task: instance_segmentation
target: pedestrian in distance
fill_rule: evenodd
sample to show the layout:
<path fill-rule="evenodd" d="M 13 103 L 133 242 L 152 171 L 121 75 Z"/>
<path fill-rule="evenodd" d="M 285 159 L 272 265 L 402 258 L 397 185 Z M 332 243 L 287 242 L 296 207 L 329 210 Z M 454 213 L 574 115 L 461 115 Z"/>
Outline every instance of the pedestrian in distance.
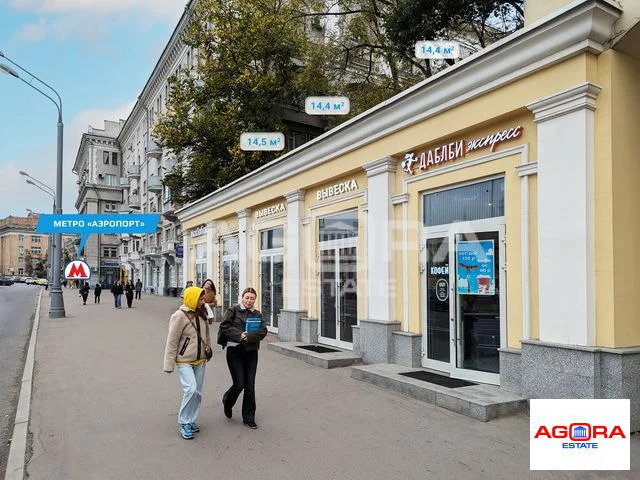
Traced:
<path fill-rule="evenodd" d="M 181 294 L 181 298 L 184 298 L 184 292 L 185 292 L 187 288 L 193 287 L 193 281 L 189 280 L 190 281 L 187 281 L 185 286 Z"/>
<path fill-rule="evenodd" d="M 182 390 L 182 400 L 178 415 L 179 432 L 184 439 L 192 439 L 194 433 L 200 431 L 200 427 L 196 422 L 199 415 L 202 399 L 202 394 L 206 363 L 212 358 L 212 353 L 209 327 L 204 310 L 204 290 L 197 287 L 188 287 L 184 293 L 184 303 L 170 318 L 164 357 L 164 371 L 171 374 L 177 365 L 180 383 Z"/>
<path fill-rule="evenodd" d="M 102 289 L 101 285 L 98 283 L 97 283 L 94 288 L 94 303 L 100 303 L 100 297 Z"/>
<path fill-rule="evenodd" d="M 116 310 L 121 308 L 121 299 L 123 292 L 123 288 L 122 284 L 118 281 L 116 281 L 111 290 L 111 291 L 114 296 L 114 302 Z"/>
<path fill-rule="evenodd" d="M 130 280 L 126 283 L 125 288 L 125 294 L 128 308 L 131 308 L 132 306 L 133 299 L 134 295 L 134 288 L 133 282 Z"/>
<path fill-rule="evenodd" d="M 202 287 L 205 292 L 206 300 L 205 304 L 205 308 L 207 312 L 207 316 L 210 324 L 212 323 L 215 316 L 213 312 L 213 308 L 217 305 L 216 293 L 216 289 L 214 284 L 211 279 L 207 279 L 203 282 Z"/>
<path fill-rule="evenodd" d="M 83 305 L 86 305 L 86 301 L 89 293 L 89 285 L 86 283 L 84 283 L 81 288 L 80 287 L 79 293 L 82 298 L 83 302 Z"/>
<path fill-rule="evenodd" d="M 232 306 L 225 312 L 220 327 L 221 335 L 227 338 L 227 362 L 233 383 L 223 396 L 222 401 L 226 418 L 232 418 L 232 409 L 240 394 L 244 389 L 242 408 L 243 423 L 250 428 L 254 429 L 258 428 L 255 419 L 256 406 L 255 395 L 255 378 L 257 369 L 260 341 L 264 339 L 267 333 L 266 324 L 260 312 L 253 307 L 257 296 L 255 289 L 249 287 L 243 291 L 240 304 Z"/>
<path fill-rule="evenodd" d="M 140 280 L 141 279 L 138 279 L 135 285 L 135 298 L 137 299 L 141 299 L 142 283 Z"/>

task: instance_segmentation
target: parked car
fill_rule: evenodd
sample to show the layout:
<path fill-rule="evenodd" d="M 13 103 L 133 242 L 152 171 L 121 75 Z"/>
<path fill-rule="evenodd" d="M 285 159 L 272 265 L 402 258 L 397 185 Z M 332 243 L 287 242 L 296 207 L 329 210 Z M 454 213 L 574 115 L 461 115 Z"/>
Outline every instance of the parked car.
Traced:
<path fill-rule="evenodd" d="M 25 277 L 21 276 L 14 276 L 13 279 L 14 283 L 25 283 Z"/>
<path fill-rule="evenodd" d="M 14 283 L 12 279 L 10 277 L 0 276 L 0 285 L 7 286 L 9 286 L 13 284 Z"/>
<path fill-rule="evenodd" d="M 36 285 L 41 285 L 43 286 L 48 285 L 48 280 L 43 278 L 37 278 L 35 282 Z"/>
<path fill-rule="evenodd" d="M 35 278 L 31 277 L 26 277 L 25 279 L 25 283 L 29 285 L 31 285 L 35 284 L 36 280 Z"/>

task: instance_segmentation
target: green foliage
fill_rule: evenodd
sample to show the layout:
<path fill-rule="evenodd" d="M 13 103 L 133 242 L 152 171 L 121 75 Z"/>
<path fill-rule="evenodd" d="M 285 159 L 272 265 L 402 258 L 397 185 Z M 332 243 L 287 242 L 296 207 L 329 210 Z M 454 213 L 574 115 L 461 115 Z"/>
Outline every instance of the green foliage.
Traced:
<path fill-rule="evenodd" d="M 28 250 L 25 255 L 25 272 L 27 276 L 32 276 L 34 268 L 33 270 L 32 258 L 31 254 Z"/>

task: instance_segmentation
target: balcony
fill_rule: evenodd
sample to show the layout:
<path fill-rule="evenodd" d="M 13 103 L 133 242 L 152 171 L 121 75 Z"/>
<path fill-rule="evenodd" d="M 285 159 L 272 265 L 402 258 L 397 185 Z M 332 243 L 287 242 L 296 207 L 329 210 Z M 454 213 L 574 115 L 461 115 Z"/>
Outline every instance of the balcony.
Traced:
<path fill-rule="evenodd" d="M 119 256 L 121 264 L 122 263 L 126 263 L 128 261 L 128 257 L 127 254 L 120 254 Z"/>
<path fill-rule="evenodd" d="M 129 165 L 127 168 L 127 176 L 130 177 L 135 178 L 139 178 L 140 176 L 140 166 L 138 165 Z"/>
<path fill-rule="evenodd" d="M 145 256 L 148 257 L 153 257 L 160 256 L 160 251 L 159 247 L 155 246 L 147 246 L 145 249 Z"/>
<path fill-rule="evenodd" d="M 162 155 L 162 148 L 157 145 L 153 140 L 149 139 L 147 142 L 147 146 L 146 151 L 147 158 L 160 158 Z"/>
<path fill-rule="evenodd" d="M 147 184 L 147 189 L 148 191 L 157 193 L 162 192 L 163 185 L 162 184 L 162 180 L 159 176 L 155 175 L 151 175 L 148 179 Z"/>
<path fill-rule="evenodd" d="M 128 255 L 128 260 L 131 261 L 138 261 L 142 259 L 142 258 L 139 252 L 135 251 L 130 251 Z"/>
<path fill-rule="evenodd" d="M 140 201 L 140 197 L 137 195 L 130 195 L 128 201 L 128 205 L 129 209 L 140 209 L 140 205 L 141 205 Z"/>
<path fill-rule="evenodd" d="M 178 162 L 174 155 L 170 157 L 165 159 L 165 168 L 167 172 L 171 171 L 175 166 Z"/>
<path fill-rule="evenodd" d="M 118 207 L 118 212 L 121 213 L 127 213 L 127 215 L 130 211 L 130 208 L 128 204 L 124 203 L 125 204 L 120 204 Z"/>
<path fill-rule="evenodd" d="M 176 243 L 173 241 L 168 241 L 163 243 L 162 250 L 162 255 L 175 255 L 175 251 Z"/>
<path fill-rule="evenodd" d="M 129 178 L 127 177 L 120 177 L 120 186 L 123 187 L 128 187 L 130 184 Z"/>

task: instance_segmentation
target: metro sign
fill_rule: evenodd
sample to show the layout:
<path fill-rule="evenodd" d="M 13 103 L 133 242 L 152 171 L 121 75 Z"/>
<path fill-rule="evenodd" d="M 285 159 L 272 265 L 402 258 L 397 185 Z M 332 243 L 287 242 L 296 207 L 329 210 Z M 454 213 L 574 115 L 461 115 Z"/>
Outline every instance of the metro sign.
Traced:
<path fill-rule="evenodd" d="M 69 280 L 88 280 L 90 277 L 90 268 L 86 262 L 80 260 L 76 260 L 67 264 L 65 268 L 65 278 Z"/>

